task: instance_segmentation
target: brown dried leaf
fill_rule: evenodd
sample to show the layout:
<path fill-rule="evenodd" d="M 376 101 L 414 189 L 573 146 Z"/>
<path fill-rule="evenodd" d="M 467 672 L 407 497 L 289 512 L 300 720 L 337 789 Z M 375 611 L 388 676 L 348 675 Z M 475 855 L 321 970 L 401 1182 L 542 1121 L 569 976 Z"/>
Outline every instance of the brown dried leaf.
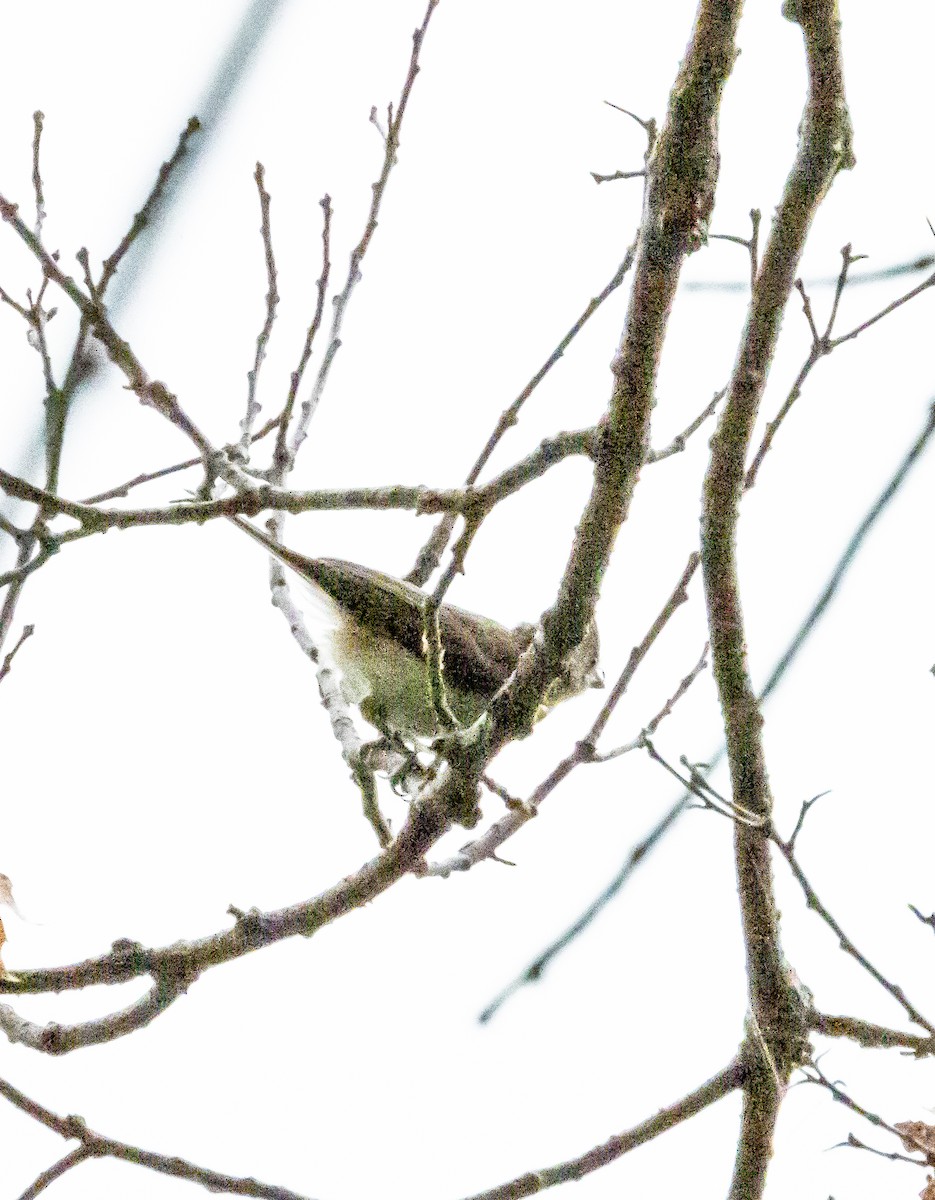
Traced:
<path fill-rule="evenodd" d="M 7 970 L 2 963 L 2 958 L 0 958 L 0 979 L 7 980 L 15 982 L 18 981 L 18 976 Z M 0 919 L 0 950 L 6 940 L 5 932 L 2 921 Z"/>
<path fill-rule="evenodd" d="M 935 1166 L 935 1126 L 928 1125 L 920 1121 L 894 1123 L 894 1127 L 902 1136 L 903 1144 L 907 1151 L 925 1153 L 928 1165 Z M 932 1199 L 935 1200 L 935 1192 Z"/>
<path fill-rule="evenodd" d="M 22 919 L 24 919 L 16 904 L 13 896 L 11 880 L 4 874 L 0 874 L 0 904 L 6 905 L 18 916 Z"/>

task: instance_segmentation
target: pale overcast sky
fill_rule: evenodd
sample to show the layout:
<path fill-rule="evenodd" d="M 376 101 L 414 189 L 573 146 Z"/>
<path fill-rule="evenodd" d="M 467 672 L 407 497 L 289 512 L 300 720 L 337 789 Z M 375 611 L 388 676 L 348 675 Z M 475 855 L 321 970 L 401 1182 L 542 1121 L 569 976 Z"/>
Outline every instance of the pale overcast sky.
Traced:
<path fill-rule="evenodd" d="M 448 880 L 410 880 L 308 941 L 291 941 L 208 973 L 145 1032 L 56 1060 L 0 1044 L 0 1074 L 43 1103 L 116 1138 L 327 1200 L 458 1197 L 580 1153 L 677 1099 L 726 1064 L 743 1035 L 744 977 L 728 821 L 693 812 L 579 942 L 484 1027 L 476 1014 L 601 888 L 677 795 L 659 768 L 631 754 L 610 766 L 577 772 L 503 852 L 516 866 L 489 864 Z M 10 969 L 63 964 L 102 953 L 120 936 L 157 946 L 227 927 L 227 905 L 268 909 L 299 901 L 334 883 L 377 852 L 307 668 L 268 598 L 264 556 L 222 521 L 202 528 L 131 530 L 70 545 L 28 583 L 17 616 L 37 629 L 0 688 L 6 802 L 0 856 L 29 924 L 4 913 Z M 297 487 L 460 482 L 502 412 L 619 264 L 639 219 L 639 180 L 595 185 L 590 173 L 638 169 L 645 144 L 639 127 L 603 101 L 661 120 L 695 6 L 441 1 L 426 41 L 397 166 L 327 391 L 292 483 Z M 264 162 L 283 299 L 259 392 L 265 415 L 277 411 L 314 305 L 323 193 L 333 197 L 335 276 L 359 235 L 382 150 L 368 113 L 399 95 L 420 3 L 254 4 L 260 43 L 116 309 L 118 330 L 218 445 L 236 438 L 266 290 L 253 168 Z M 767 708 L 766 747 L 780 828 L 790 831 L 802 800 L 828 789 L 802 834 L 801 859 L 824 899 L 871 959 L 926 1007 L 935 949 L 905 905 L 932 911 L 933 510 L 932 456 L 921 462 L 872 535 L 821 629 Z M 48 1 L 7 10 L 0 59 L 0 192 L 30 210 L 32 111 L 45 112 L 46 243 L 77 278 L 79 246 L 97 263 L 114 248 L 190 115 L 203 112 L 249 5 Z M 923 425 L 932 396 L 932 295 L 926 294 L 819 365 L 744 504 L 739 546 L 752 673 L 761 687 L 862 517 Z M 836 276 L 843 244 L 870 257 L 854 274 L 932 254 L 931 59 L 935 12 L 900 0 L 885 7 L 842 3 L 845 67 L 858 167 L 837 180 L 816 221 L 801 272 L 808 281 Z M 752 207 L 769 223 L 794 151 L 806 84 L 800 32 L 774 4 L 749 6 L 725 97 L 715 232 L 746 236 Z M 603 587 L 599 613 L 606 676 L 615 679 L 695 547 L 707 431 L 683 455 L 646 470 Z M 501 508 L 478 539 L 450 599 L 509 623 L 535 619 L 552 598 L 591 477 L 581 462 L 566 464 Z M 783 1109 L 767 1195 L 772 1200 L 916 1196 L 924 1181 L 918 1170 L 835 1146 L 851 1132 L 887 1150 L 898 1148 L 815 1088 L 799 1087 Z M 108 377 L 84 394 L 66 445 L 60 491 L 75 500 L 191 455 L 183 436 Z M 739 1107 L 736 1095 L 573 1188 L 582 1200 L 624 1195 L 718 1200 L 730 1179 Z M 667 443 L 728 379 L 745 311 L 745 292 L 685 289 L 675 307 L 659 384 L 653 444 Z M 499 471 L 555 431 L 588 425 L 605 409 L 626 289 L 606 305 L 532 399 L 490 467 Z M 822 1008 L 906 1028 L 898 1007 L 843 955 L 778 865 L 786 954 Z M 291 517 L 287 542 L 404 574 L 431 525 L 407 514 L 359 513 Z M 826 1071 L 889 1120 L 925 1119 L 935 1105 L 933 1066 L 818 1039 Z M 610 726 L 606 747 L 632 739 L 696 661 L 705 637 L 700 577 Z M 40 364 L 13 312 L 0 314 L 5 386 L 0 465 L 24 474 L 42 403 Z M 496 763 L 496 776 L 517 795 L 528 791 L 588 728 L 603 700 L 596 692 L 569 704 Z M 82 1165 L 50 1188 L 57 1200 L 194 1196 L 194 1186 L 110 1161 Z M 12 1200 L 67 1147 L 17 1110 L 0 1106 L 0 1200 Z M 700 761 L 719 747 L 715 688 L 704 675 L 658 734 L 663 752 Z M 130 1003 L 146 982 L 13 1001 L 30 1020 L 72 1022 Z M 792 298 L 761 419 L 774 416 L 808 351 L 808 327 Z M 743 249 L 715 240 L 685 265 L 685 283 L 745 280 Z M 917 282 L 921 274 L 850 289 L 836 329 L 847 331 Z M 0 285 L 17 295 L 37 281 L 32 265 L 6 226 L 0 229 Z M 165 504 L 198 485 L 192 473 L 133 492 L 133 504 Z M 74 316 L 59 301 L 55 363 L 64 363 Z M 810 294 L 821 325 L 832 293 L 817 282 Z M 403 803 L 384 797 L 397 826 Z"/>

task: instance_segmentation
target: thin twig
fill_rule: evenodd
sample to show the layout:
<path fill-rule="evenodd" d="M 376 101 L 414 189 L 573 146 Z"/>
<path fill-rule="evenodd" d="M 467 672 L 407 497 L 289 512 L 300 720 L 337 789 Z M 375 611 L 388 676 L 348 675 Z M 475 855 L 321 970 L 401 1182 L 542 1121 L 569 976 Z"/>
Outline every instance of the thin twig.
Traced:
<path fill-rule="evenodd" d="M 292 372 L 287 399 L 276 422 L 277 436 L 273 459 L 273 472 L 269 477 L 270 482 L 282 483 L 292 467 L 295 459 L 290 454 L 287 443 L 287 437 L 298 392 L 311 356 L 315 338 L 321 325 L 330 276 L 331 263 L 330 246 L 332 211 L 330 196 L 326 194 L 320 202 L 323 213 L 322 238 L 322 269 L 316 284 L 317 299 L 314 315 L 306 333 L 304 343 L 296 369 Z"/>
<path fill-rule="evenodd" d="M 796 286 L 803 298 L 803 306 L 812 336 L 812 342 L 809 353 L 776 417 L 767 423 L 764 435 L 747 471 L 744 486 L 746 491 L 754 486 L 760 467 L 771 446 L 778 429 L 801 394 L 806 379 L 817 363 L 841 345 L 851 340 L 935 284 L 935 271 L 920 284 L 845 334 L 835 338 L 830 335 L 837 316 L 839 302 L 845 285 L 852 282 L 848 272 L 851 264 L 863 257 L 851 255 L 851 248 L 849 244 L 842 249 L 842 267 L 837 279 L 834 297 L 828 322 L 822 335 L 817 331 L 806 292 L 801 280 L 796 280 Z"/>
<path fill-rule="evenodd" d="M 318 302 L 279 422 L 277 441 L 268 478 L 284 485 L 305 439 L 329 377 L 331 366 L 341 344 L 341 333 L 348 304 L 361 277 L 361 266 L 378 225 L 378 219 L 392 169 L 397 164 L 402 125 L 419 67 L 420 54 L 428 26 L 439 0 L 429 0 L 421 26 L 415 30 L 409 65 L 395 114 L 390 109 L 381 172 L 372 188 L 371 201 L 361 237 L 349 256 L 348 272 L 342 289 L 332 300 L 332 317 L 328 339 L 309 397 L 302 403 L 291 437 L 287 436 L 296 396 L 311 353 L 313 340 L 321 323 L 330 270 L 330 198 L 324 199 L 323 268 L 318 283 Z M 318 652 L 301 616 L 292 602 L 285 576 L 274 568 L 270 576 L 274 602 L 287 618 L 292 634 L 316 664 L 319 687 L 336 739 L 360 789 L 365 814 L 383 847 L 390 841 L 390 830 L 378 807 L 373 770 L 362 759 L 362 744 L 345 700 L 328 667 L 318 663 Z M 282 538 L 283 518 L 279 515 L 269 523 L 272 536 L 278 540 Z"/>
<path fill-rule="evenodd" d="M 32 151 L 32 180 L 35 199 L 36 217 L 34 228 L 35 236 L 39 241 L 42 237 L 43 225 L 46 215 L 42 181 L 40 167 L 40 146 L 43 129 L 44 114 L 38 110 L 33 113 L 34 127 L 34 133 Z"/>
<path fill-rule="evenodd" d="M 49 279 L 44 278 L 35 300 L 30 289 L 26 290 L 29 303 L 27 318 L 30 325 L 28 340 L 39 355 L 42 363 L 43 378 L 46 389 L 46 399 L 47 405 L 54 402 L 58 396 L 58 390 L 55 383 L 46 334 L 46 326 L 55 315 L 57 310 L 53 308 L 47 311 L 42 306 Z"/>
<path fill-rule="evenodd" d="M 757 698 L 761 705 L 765 704 L 801 653 L 818 626 L 858 555 L 868 534 L 903 485 L 912 467 L 921 457 L 935 429 L 935 404 L 929 410 L 925 427 L 912 445 L 883 491 L 860 523 L 834 567 L 827 583 L 804 620 L 773 667 Z M 653 832 L 647 840 L 649 845 L 641 841 L 631 852 L 615 879 L 587 909 L 588 919 L 582 918 L 575 922 L 575 928 L 583 931 L 591 920 L 618 894 L 630 873 L 629 865 L 634 855 L 641 861 L 660 840 Z M 688 808 L 691 793 L 684 793 L 662 820 L 667 830 Z M 723 758 L 724 751 L 723 746 L 707 757 L 712 767 Z M 637 738 L 634 748 L 639 748 L 642 742 Z"/>
<path fill-rule="evenodd" d="M 896 1000 L 910 1019 L 935 1037 L 935 1026 L 911 1003 L 902 989 L 884 976 L 856 946 L 820 899 L 816 891 L 806 876 L 795 854 L 792 839 L 784 841 L 773 827 L 770 832 L 770 837 L 781 853 L 805 895 L 807 906 L 825 922 L 835 935 L 842 950 L 849 955 L 883 988 Z M 805 805 L 796 828 L 796 835 L 800 829 L 805 809 Z"/>
<path fill-rule="evenodd" d="M 847 333 L 832 340 L 831 349 L 856 337 L 867 329 L 895 311 L 935 284 L 935 272 L 917 286 L 885 307 L 879 312 Z"/>
<path fill-rule="evenodd" d="M 643 839 L 632 847 L 626 859 L 612 879 L 585 909 L 528 964 L 526 968 L 498 993 L 478 1015 L 478 1022 L 488 1022 L 506 1002 L 523 987 L 538 982 L 554 959 L 579 937 L 622 889 L 646 857 L 663 838 L 684 810 L 687 801 L 683 799 L 669 809 Z"/>
<path fill-rule="evenodd" d="M 668 698 L 663 706 L 647 724 L 636 738 L 609 751 L 595 752 L 595 761 L 606 762 L 638 749 L 644 748 L 646 737 L 654 734 L 661 722 L 672 713 L 674 707 L 701 673 L 707 668 L 709 647 L 707 642 L 700 656 L 687 675 L 683 677 L 673 695 Z"/>
<path fill-rule="evenodd" d="M 637 245 L 635 240 L 628 248 L 625 257 L 606 286 L 589 301 L 582 313 L 565 334 L 548 358 L 536 372 L 509 406 L 501 413 L 496 426 L 466 477 L 465 487 L 471 487 L 476 482 L 500 441 L 509 429 L 516 425 L 520 410 L 544 378 L 561 359 L 567 349 L 589 320 L 622 283 L 634 260 Z M 441 520 L 421 550 L 413 567 L 405 577 L 407 581 L 421 587 L 436 568 L 456 522 L 453 515 Z"/>
<path fill-rule="evenodd" d="M 929 407 L 924 427 L 905 455 L 890 480 L 857 527 L 833 569 L 821 593 L 771 672 L 759 696 L 760 702 L 770 695 L 824 615 L 856 558 L 868 534 L 892 501 L 915 464 L 921 457 L 935 431 L 935 402 Z"/>
<path fill-rule="evenodd" d="M 743 1086 L 745 1070 L 738 1058 L 701 1087 L 670 1106 L 660 1110 L 647 1120 L 595 1147 L 578 1157 L 550 1167 L 538 1168 L 503 1184 L 472 1196 L 465 1200 L 519 1200 L 560 1184 L 581 1179 L 592 1172 L 601 1169 L 638 1146 L 645 1144 Z"/>
<path fill-rule="evenodd" d="M 817 1063 L 813 1061 L 803 1068 L 803 1074 L 806 1082 L 823 1087 L 831 1093 L 835 1100 L 862 1117 L 875 1127 L 884 1129 L 905 1143 L 914 1144 L 927 1161 L 929 1156 L 928 1148 L 910 1135 L 887 1122 L 877 1114 L 863 1107 L 838 1085 L 827 1077 Z M 902 1158 L 918 1166 L 926 1166 L 927 1162 Z M 860 1144 L 854 1139 L 855 1146 Z M 885 1157 L 895 1157 L 890 1154 Z"/>
<path fill-rule="evenodd" d="M 266 351 L 272 331 L 279 299 L 276 267 L 272 241 L 270 218 L 270 196 L 264 185 L 264 167 L 257 161 L 254 177 L 259 197 L 261 214 L 261 235 L 267 275 L 267 293 L 265 299 L 265 316 L 261 330 L 256 339 L 256 350 L 253 368 L 248 373 L 248 390 L 245 416 L 240 423 L 241 433 L 239 449 L 243 459 L 247 459 L 252 438 L 254 422 L 261 409 L 256 397 L 259 373 L 266 356 Z"/>
<path fill-rule="evenodd" d="M 320 928 L 368 904 L 409 873 L 418 871 L 428 850 L 449 829 L 450 821 L 445 792 L 451 785 L 450 773 L 441 771 L 410 806 L 407 819 L 393 841 L 373 859 L 310 900 L 267 913 L 234 911 L 236 923 L 229 928 L 196 940 L 150 949 L 133 942 L 119 941 L 108 954 L 67 967 L 17 971 L 17 980 L 0 980 L 0 994 L 33 994 L 78 989 L 95 984 L 113 985 L 147 975 L 155 981 L 145 995 L 121 1010 L 70 1026 L 29 1021 L 7 1005 L 0 1005 L 0 1029 L 11 1041 L 53 1056 L 118 1039 L 152 1022 L 192 985 L 202 972 L 288 938 L 312 936 Z"/>
<path fill-rule="evenodd" d="M 639 177 L 648 178 L 647 167 L 656 140 L 657 130 L 657 124 L 654 118 L 643 119 L 630 110 L 621 106 L 605 100 L 606 105 L 629 117 L 643 129 L 647 138 L 647 144 L 644 156 L 644 162 L 647 166 L 640 170 L 628 172 L 618 171 L 608 175 L 603 175 L 593 171 L 590 173 L 595 182 L 599 184 L 604 182 Z"/>
<path fill-rule="evenodd" d="M 180 407 L 176 399 L 162 383 L 150 380 L 128 343 L 118 336 L 101 304 L 85 295 L 70 276 L 65 275 L 51 256 L 19 217 L 16 205 L 0 195 L 0 216 L 9 223 L 43 268 L 45 275 L 57 284 L 78 309 L 106 350 L 110 358 L 126 377 L 130 388 L 144 404 L 154 407 L 190 438 L 206 458 L 213 457 L 214 451 L 207 439 Z"/>
<path fill-rule="evenodd" d="M 48 1169 L 41 1173 L 25 1191 L 20 1194 L 17 1200 L 33 1200 L 45 1190 L 54 1182 L 80 1163 L 93 1156 L 91 1150 L 85 1145 L 80 1145 L 62 1157 Z"/>
<path fill-rule="evenodd" d="M 127 232 L 109 257 L 103 262 L 101 274 L 97 282 L 97 293 L 102 296 L 129 250 L 152 220 L 155 213 L 164 198 L 168 184 L 187 154 L 194 136 L 203 129 L 198 118 L 193 116 L 189 120 L 179 137 L 176 147 L 168 159 L 162 163 L 153 186 L 140 209 L 135 215 Z M 75 355 L 81 351 L 76 347 Z"/>
<path fill-rule="evenodd" d="M 18 1200 L 30 1200 L 79 1163 L 90 1158 L 110 1158 L 146 1168 L 160 1174 L 193 1182 L 212 1192 L 251 1197 L 261 1200 L 308 1200 L 297 1193 L 285 1188 L 262 1183 L 252 1178 L 239 1178 L 222 1174 L 177 1157 L 159 1154 L 108 1137 L 91 1130 L 79 1116 L 62 1117 L 26 1095 L 5 1080 L 0 1079 L 0 1095 L 29 1116 L 66 1140 L 78 1139 L 80 1145 L 38 1177 Z"/>
<path fill-rule="evenodd" d="M 612 714 L 650 648 L 674 613 L 688 598 L 687 588 L 701 561 L 698 552 L 692 552 L 680 577 L 663 607 L 657 615 L 642 641 L 632 650 L 626 665 L 611 690 L 586 739 L 593 744 L 600 738 Z"/>
<path fill-rule="evenodd" d="M 1 682 L 10 671 L 13 659 L 23 644 L 34 632 L 34 625 L 28 624 L 24 626 L 20 637 L 12 649 L 6 654 L 0 667 L 0 680 Z"/>
<path fill-rule="evenodd" d="M 292 462 L 304 440 L 325 388 L 332 364 L 341 344 L 341 334 L 345 313 L 355 288 L 361 277 L 361 266 L 378 225 L 378 219 L 392 170 L 397 162 L 402 126 L 415 81 L 420 69 L 419 58 L 430 20 L 440 0 L 429 0 L 421 25 L 413 32 L 413 44 L 408 70 L 399 99 L 386 130 L 383 164 L 379 176 L 372 187 L 371 201 L 360 240 L 351 252 L 346 279 L 342 290 L 333 298 L 332 320 L 326 349 L 309 397 L 301 404 L 300 415 L 289 446 L 289 458 Z"/>
<path fill-rule="evenodd" d="M 709 240 L 721 240 L 740 245 L 747 250 L 750 263 L 750 290 L 752 294 L 755 287 L 758 268 L 758 253 L 759 233 L 761 221 L 761 212 L 757 209 L 751 209 L 749 215 L 751 223 L 751 234 L 749 238 L 726 234 L 709 234 Z M 689 283 L 686 287 L 691 288 L 693 284 Z"/>
<path fill-rule="evenodd" d="M 687 585 L 698 564 L 698 554 L 691 554 L 678 582 L 640 644 L 633 649 L 626 665 L 590 730 L 535 789 L 527 801 L 518 805 L 477 839 L 468 843 L 449 859 L 428 865 L 421 873 L 446 877 L 454 871 L 464 871 L 489 858 L 530 819 L 535 816 L 541 804 L 577 766 L 600 760 L 595 745 L 617 703 L 622 697 L 652 645 L 676 611 L 687 599 Z"/>
<path fill-rule="evenodd" d="M 203 464 L 203 460 L 200 455 L 155 471 L 141 474 L 121 484 L 89 497 L 83 499 L 80 503 L 87 506 L 95 505 L 107 500 L 126 497 L 132 489 L 153 481 Z M 269 420 L 258 430 L 253 433 L 250 438 L 251 445 L 263 439 L 276 429 L 281 419 L 281 413 Z M 237 447 L 229 445 L 221 448 L 221 454 L 226 457 L 234 451 Z"/>
<path fill-rule="evenodd" d="M 646 168 L 642 168 L 634 171 L 616 171 L 611 174 L 604 175 L 591 171 L 591 176 L 597 184 L 624 179 L 639 178 L 645 178 L 647 174 Z"/>
<path fill-rule="evenodd" d="M 719 404 L 726 394 L 726 388 L 722 388 L 714 394 L 713 398 L 697 417 L 683 430 L 673 438 L 671 442 L 659 450 L 650 449 L 646 458 L 647 464 L 659 462 L 675 454 L 683 452 L 689 439 L 715 412 Z"/>

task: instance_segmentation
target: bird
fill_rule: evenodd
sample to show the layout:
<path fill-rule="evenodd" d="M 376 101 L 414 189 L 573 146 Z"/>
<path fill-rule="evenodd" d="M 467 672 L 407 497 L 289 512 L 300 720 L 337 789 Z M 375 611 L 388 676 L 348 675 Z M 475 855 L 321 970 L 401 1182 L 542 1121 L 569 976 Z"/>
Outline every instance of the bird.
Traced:
<path fill-rule="evenodd" d="M 300 578 L 325 655 L 340 674 L 342 693 L 383 736 L 409 742 L 428 741 L 446 732 L 432 699 L 424 641 L 426 593 L 406 581 L 359 564 L 335 558 L 309 558 L 288 548 L 240 516 L 231 516 L 230 520 Z M 510 629 L 495 621 L 443 601 L 437 612 L 441 649 L 442 676 L 449 709 L 461 727 L 473 724 L 512 675 L 524 650 L 531 644 L 537 626 L 525 623 Z M 592 619 L 580 644 L 569 652 L 544 695 L 539 715 L 588 688 L 604 686 L 598 662 L 599 640 L 596 625 Z"/>

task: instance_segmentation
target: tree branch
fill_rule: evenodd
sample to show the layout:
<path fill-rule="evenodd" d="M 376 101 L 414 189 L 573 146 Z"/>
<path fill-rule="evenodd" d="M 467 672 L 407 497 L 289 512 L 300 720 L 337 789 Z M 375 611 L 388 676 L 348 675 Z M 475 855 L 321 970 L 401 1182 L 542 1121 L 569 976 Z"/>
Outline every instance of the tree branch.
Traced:
<path fill-rule="evenodd" d="M 768 821 L 772 803 L 761 737 L 762 719 L 747 669 L 745 633 L 737 578 L 736 531 L 744 482 L 744 463 L 785 308 L 812 218 L 839 170 L 851 167 L 850 126 L 845 103 L 836 6 L 832 0 L 804 0 L 786 5 L 785 14 L 802 26 L 809 74 L 809 94 L 801 125 L 799 147 L 768 238 L 724 412 L 712 441 L 711 461 L 705 477 L 702 522 L 702 556 L 714 674 L 722 707 L 734 805 Z M 808 1051 L 802 1000 L 788 977 L 788 969 L 781 951 L 767 840 L 758 828 L 735 822 L 735 847 L 751 1002 L 751 1045 L 762 1052 L 752 1060 L 730 1200 L 756 1200 L 762 1194 L 779 1104 L 789 1073 Z"/>
<path fill-rule="evenodd" d="M 612 1138 L 577 1158 L 546 1168 L 540 1168 L 487 1191 L 473 1195 L 465 1200 L 520 1200 L 562 1183 L 579 1180 L 614 1161 L 638 1146 L 644 1144 L 693 1116 L 744 1084 L 744 1068 L 739 1060 L 735 1060 L 700 1088 L 631 1129 Z"/>
<path fill-rule="evenodd" d="M 159 1154 L 104 1136 L 88 1128 L 80 1116 L 62 1117 L 27 1096 L 5 1080 L 0 1079 L 0 1094 L 12 1104 L 66 1140 L 77 1139 L 80 1145 L 41 1174 L 18 1200 L 31 1200 L 68 1171 L 87 1159 L 108 1157 L 147 1168 L 157 1173 L 199 1184 L 207 1190 L 217 1193 L 248 1196 L 260 1200 L 308 1200 L 289 1189 L 261 1183 L 254 1178 L 235 1178 L 186 1161 L 178 1157 Z"/>

